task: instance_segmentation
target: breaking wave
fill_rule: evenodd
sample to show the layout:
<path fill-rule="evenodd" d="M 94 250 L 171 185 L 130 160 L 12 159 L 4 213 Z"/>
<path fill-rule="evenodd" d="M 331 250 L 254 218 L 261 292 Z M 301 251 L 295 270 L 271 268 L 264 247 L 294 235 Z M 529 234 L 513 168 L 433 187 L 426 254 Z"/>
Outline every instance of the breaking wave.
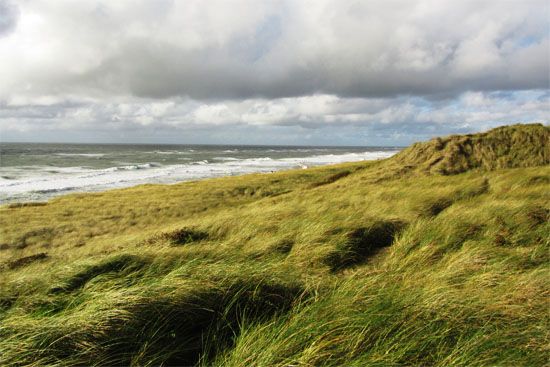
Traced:
<path fill-rule="evenodd" d="M 357 153 L 316 155 L 297 158 L 280 158 L 262 157 L 252 158 L 218 157 L 211 160 L 206 160 L 165 165 L 155 162 L 122 165 L 103 169 L 94 169 L 87 167 L 66 167 L 34 166 L 18 167 L 19 171 L 26 173 L 16 178 L 11 174 L 4 174 L 0 183 L 0 202 L 5 202 L 19 200 L 43 200 L 58 195 L 70 192 L 85 192 L 106 190 L 112 188 L 118 188 L 147 183 L 168 183 L 258 172 L 269 172 L 288 169 L 355 161 L 370 160 L 387 158 L 398 151 L 375 151 Z"/>

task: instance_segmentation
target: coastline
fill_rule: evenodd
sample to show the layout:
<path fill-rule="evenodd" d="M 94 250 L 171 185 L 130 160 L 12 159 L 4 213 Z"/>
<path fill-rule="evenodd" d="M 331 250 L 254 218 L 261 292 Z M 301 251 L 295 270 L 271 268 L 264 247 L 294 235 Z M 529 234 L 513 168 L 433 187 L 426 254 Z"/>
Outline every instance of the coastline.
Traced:
<path fill-rule="evenodd" d="M 75 191 L 59 193 L 43 200 L 21 200 L 0 202 L 0 209 L 29 208 L 45 206 L 51 203 L 59 201 L 70 203 L 74 199 L 80 201 L 92 201 L 98 198 L 118 199 L 124 201 L 128 200 L 136 195 L 153 196 L 158 193 L 177 196 L 181 191 L 185 191 L 188 185 L 190 190 L 206 191 L 217 188 L 225 190 L 227 186 L 235 186 L 241 195 L 242 188 L 245 187 L 245 194 L 267 196 L 277 196 L 282 193 L 288 193 L 300 188 L 300 185 L 291 190 L 287 187 L 274 192 L 255 192 L 246 191 L 246 187 L 259 187 L 264 184 L 281 182 L 287 186 L 287 182 L 281 181 L 289 178 L 304 177 L 305 181 L 301 183 L 308 187 L 318 185 L 313 177 L 320 177 L 318 182 L 324 184 L 326 175 L 339 175 L 343 172 L 347 175 L 349 171 L 361 170 L 374 164 L 383 162 L 392 157 L 371 160 L 343 162 L 306 167 L 295 167 L 267 172 L 253 172 L 231 175 L 225 175 L 186 180 L 169 183 L 141 183 L 129 186 L 113 187 L 95 191 Z"/>
<path fill-rule="evenodd" d="M 49 200 L 54 197 L 71 193 L 100 192 L 112 189 L 130 187 L 145 184 L 173 184 L 184 182 L 201 180 L 218 177 L 235 176 L 253 173 L 268 173 L 289 170 L 299 168 L 306 168 L 350 162 L 367 161 L 388 158 L 399 151 L 395 150 L 389 150 L 369 151 L 338 154 L 330 154 L 296 157 L 272 158 L 267 156 L 247 158 L 235 158 L 235 151 L 230 151 L 232 156 L 208 158 L 181 164 L 151 162 L 131 164 L 121 164 L 117 166 L 97 169 L 92 169 L 85 167 L 56 167 L 46 166 L 22 167 L 27 175 L 30 167 L 44 174 L 14 179 L 9 176 L 9 169 L 18 174 L 17 168 L 5 167 L 2 171 L 4 176 L 0 180 L 0 204 L 7 204 L 17 202 L 32 202 Z M 72 154 L 72 155 L 84 156 L 88 159 L 98 159 L 102 154 L 84 153 Z M 67 156 L 70 154 L 58 153 L 57 155 Z"/>

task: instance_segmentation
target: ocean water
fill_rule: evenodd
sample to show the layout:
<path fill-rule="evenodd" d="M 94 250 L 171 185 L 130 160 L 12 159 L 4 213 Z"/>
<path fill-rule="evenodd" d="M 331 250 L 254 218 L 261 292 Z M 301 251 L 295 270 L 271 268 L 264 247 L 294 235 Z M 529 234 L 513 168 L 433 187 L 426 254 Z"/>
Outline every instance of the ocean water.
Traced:
<path fill-rule="evenodd" d="M 147 183 L 163 183 L 167 184 L 185 181 L 258 172 L 269 172 L 295 168 L 303 168 L 336 163 L 386 158 L 398 152 L 400 147 L 322 147 L 256 146 L 174 145 L 126 145 L 80 144 L 4 143 L 0 143 L 0 203 L 20 201 L 43 201 L 55 196 L 73 192 L 92 192 Z"/>

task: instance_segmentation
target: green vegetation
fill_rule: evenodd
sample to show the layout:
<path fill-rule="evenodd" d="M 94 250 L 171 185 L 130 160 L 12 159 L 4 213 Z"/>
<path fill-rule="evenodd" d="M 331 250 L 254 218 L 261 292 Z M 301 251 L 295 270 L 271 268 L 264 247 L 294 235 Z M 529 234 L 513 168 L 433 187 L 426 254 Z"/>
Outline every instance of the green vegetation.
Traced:
<path fill-rule="evenodd" d="M 414 145 L 390 159 L 276 173 L 231 177 L 170 185 L 147 185 L 101 193 L 69 195 L 36 205 L 10 205 L 0 208 L 0 365 L 89 365 L 350 366 L 542 366 L 548 363 L 550 352 L 549 274 L 550 128 L 540 125 L 515 125 L 476 135 L 451 137 Z"/>

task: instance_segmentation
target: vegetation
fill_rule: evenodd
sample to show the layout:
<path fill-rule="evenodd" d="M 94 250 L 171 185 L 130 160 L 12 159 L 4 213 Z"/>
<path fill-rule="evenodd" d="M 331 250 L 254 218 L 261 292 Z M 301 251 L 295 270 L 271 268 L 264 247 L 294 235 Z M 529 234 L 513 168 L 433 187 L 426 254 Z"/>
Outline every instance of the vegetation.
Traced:
<path fill-rule="evenodd" d="M 122 365 L 317 366 L 381 366 L 404 365 L 435 366 L 541 366 L 549 363 L 549 300 L 550 128 L 540 125 L 518 125 L 496 129 L 484 134 L 451 137 L 414 145 L 390 159 L 275 173 L 231 177 L 169 185 L 147 185 L 101 193 L 68 195 L 37 205 L 10 205 L 0 208 L 0 364 L 14 366 Z"/>

